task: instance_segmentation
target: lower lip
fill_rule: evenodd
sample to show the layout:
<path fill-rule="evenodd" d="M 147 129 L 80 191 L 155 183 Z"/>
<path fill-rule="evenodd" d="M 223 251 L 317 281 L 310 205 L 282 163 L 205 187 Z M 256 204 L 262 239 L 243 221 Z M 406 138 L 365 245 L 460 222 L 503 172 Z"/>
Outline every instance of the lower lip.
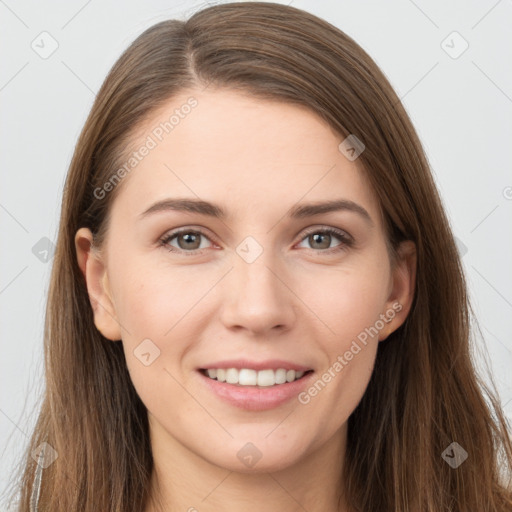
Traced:
<path fill-rule="evenodd" d="M 239 408 L 251 411 L 260 411 L 275 408 L 298 396 L 298 394 L 307 387 L 315 372 L 310 372 L 299 379 L 292 382 L 282 384 L 269 387 L 247 386 L 239 386 L 217 381 L 206 376 L 198 370 L 199 375 L 210 390 L 223 400 L 228 403 Z"/>

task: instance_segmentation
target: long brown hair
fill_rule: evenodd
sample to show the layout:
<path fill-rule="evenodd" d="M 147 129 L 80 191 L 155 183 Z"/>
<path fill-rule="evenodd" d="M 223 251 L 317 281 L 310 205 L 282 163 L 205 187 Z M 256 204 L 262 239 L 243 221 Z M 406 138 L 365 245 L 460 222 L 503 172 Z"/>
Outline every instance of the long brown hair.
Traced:
<path fill-rule="evenodd" d="M 344 472 L 339 478 L 355 511 L 404 512 L 420 511 L 487 512 L 512 510 L 511 470 L 512 466 L 511 436 L 495 392 L 478 375 L 471 355 L 470 310 L 462 266 L 446 216 L 415 129 L 394 90 L 378 67 L 356 42 L 334 26 L 300 9 L 272 3 L 249 2 L 219 5 L 201 10 L 186 21 L 169 20 L 156 24 L 139 36 L 118 60 L 103 83 L 76 146 L 64 189 L 60 226 L 49 291 L 45 329 L 45 393 L 37 425 L 28 448 L 19 485 L 21 512 L 30 510 L 31 495 L 41 511 L 142 511 L 147 501 L 152 465 L 147 413 L 130 380 L 121 344 L 109 341 L 95 328 L 86 286 L 77 263 L 73 236 L 80 227 L 89 227 L 95 235 L 105 231 L 110 206 L 118 189 L 100 199 L 93 192 L 107 183 L 122 161 L 134 130 L 162 104 L 187 88 L 209 85 L 237 90 L 262 98 L 306 106 L 327 121 L 342 139 L 354 133 L 366 146 L 359 158 L 381 205 L 389 244 L 395 248 L 402 240 L 413 240 L 417 249 L 417 273 L 414 302 L 406 322 L 379 346 L 374 372 L 362 400 L 348 420 L 348 442 Z M 59 456 L 34 479 L 38 465 L 30 454 L 45 441 Z M 455 469 L 441 455 L 455 441 L 469 454 L 466 460 Z"/>

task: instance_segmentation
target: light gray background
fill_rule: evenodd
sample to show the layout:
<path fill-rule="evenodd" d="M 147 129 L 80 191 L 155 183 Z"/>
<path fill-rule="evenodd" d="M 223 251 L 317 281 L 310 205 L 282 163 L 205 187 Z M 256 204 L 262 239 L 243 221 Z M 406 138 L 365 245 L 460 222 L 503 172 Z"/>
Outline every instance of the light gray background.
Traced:
<path fill-rule="evenodd" d="M 329 21 L 355 39 L 378 63 L 403 101 L 423 142 L 460 247 L 476 314 L 485 339 L 478 342 L 478 351 L 488 351 L 497 388 L 508 415 L 512 420 L 512 180 L 510 147 L 512 139 L 512 1 L 469 1 L 329 1 L 293 0 L 292 5 L 309 11 Z M 63 181 L 75 144 L 97 90 L 117 57 L 148 26 L 170 17 L 183 19 L 204 6 L 207 2 L 165 1 L 30 1 L 0 0 L 0 52 L 1 158 L 0 220 L 2 249 L 0 253 L 0 391 L 0 494 L 4 489 L 37 418 L 34 409 L 43 386 L 42 339 L 43 318 L 51 261 L 43 262 L 31 250 L 44 236 L 55 242 Z M 456 30 L 470 46 L 457 59 L 450 56 L 462 49 L 463 41 L 450 34 Z M 41 52 L 51 50 L 52 38 L 59 46 L 46 60 L 32 49 L 32 44 Z M 44 30 L 52 36 L 39 36 Z"/>

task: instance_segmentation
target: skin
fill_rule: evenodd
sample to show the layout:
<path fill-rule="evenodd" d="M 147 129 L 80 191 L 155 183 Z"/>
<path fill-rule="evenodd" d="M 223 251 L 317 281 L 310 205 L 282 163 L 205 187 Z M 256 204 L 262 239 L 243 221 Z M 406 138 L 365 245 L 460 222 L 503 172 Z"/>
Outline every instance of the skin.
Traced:
<path fill-rule="evenodd" d="M 165 510 L 234 511 L 278 510 L 282 512 L 350 510 L 340 494 L 339 484 L 346 444 L 347 420 L 363 396 L 373 369 L 378 344 L 405 321 L 413 298 L 416 262 L 414 244 L 403 243 L 396 266 L 391 265 L 378 203 L 357 160 L 351 162 L 337 149 L 343 138 L 314 113 L 302 107 L 255 98 L 225 89 L 203 91 L 194 89 L 173 98 L 141 126 L 132 142 L 138 148 L 152 130 L 193 94 L 199 104 L 124 179 L 114 201 L 104 247 L 91 249 L 91 231 L 81 227 L 75 238 L 78 261 L 86 280 L 97 329 L 109 340 L 122 342 L 132 382 L 148 410 L 155 467 L 150 495 L 155 498 L 157 486 Z M 312 367 L 319 377 L 350 348 L 352 341 L 398 303 L 401 309 L 307 405 L 295 399 L 273 409 L 256 412 L 242 410 L 220 400 L 207 389 L 195 369 L 208 362 L 243 357 L 258 360 L 280 358 Z M 228 212 L 226 220 L 171 210 L 139 216 L 156 201 L 168 198 L 197 198 L 216 203 Z M 342 198 L 353 201 L 368 211 L 372 224 L 353 211 L 337 211 L 299 219 L 288 218 L 288 210 L 297 204 Z M 172 230 L 184 227 L 202 231 L 201 254 L 185 255 L 198 246 L 179 237 L 169 242 L 177 252 L 170 251 L 158 241 Z M 355 241 L 350 248 L 335 236 L 316 242 L 304 232 L 309 228 L 335 227 L 348 233 Z M 148 337 L 160 349 L 160 355 L 147 367 L 133 354 L 137 346 Z M 236 248 L 248 236 L 252 236 L 264 251 L 250 264 L 237 254 Z M 241 463 L 236 453 L 249 441 L 263 454 L 252 468 Z M 324 247 L 342 247 L 341 251 L 326 254 Z M 158 510 L 151 503 L 144 512 Z"/>

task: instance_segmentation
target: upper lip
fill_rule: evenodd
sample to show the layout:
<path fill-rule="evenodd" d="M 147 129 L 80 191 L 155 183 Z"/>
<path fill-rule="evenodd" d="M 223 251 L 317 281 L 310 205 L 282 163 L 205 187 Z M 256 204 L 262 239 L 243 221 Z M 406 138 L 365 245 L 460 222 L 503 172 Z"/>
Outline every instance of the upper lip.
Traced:
<path fill-rule="evenodd" d="M 226 360 L 209 363 L 200 367 L 199 369 L 226 369 L 230 368 L 243 369 L 253 369 L 258 371 L 267 369 L 271 369 L 275 370 L 282 369 L 300 371 L 307 371 L 313 368 L 289 361 L 276 359 L 260 361 L 253 361 L 246 359 L 234 359 L 232 360 Z"/>

